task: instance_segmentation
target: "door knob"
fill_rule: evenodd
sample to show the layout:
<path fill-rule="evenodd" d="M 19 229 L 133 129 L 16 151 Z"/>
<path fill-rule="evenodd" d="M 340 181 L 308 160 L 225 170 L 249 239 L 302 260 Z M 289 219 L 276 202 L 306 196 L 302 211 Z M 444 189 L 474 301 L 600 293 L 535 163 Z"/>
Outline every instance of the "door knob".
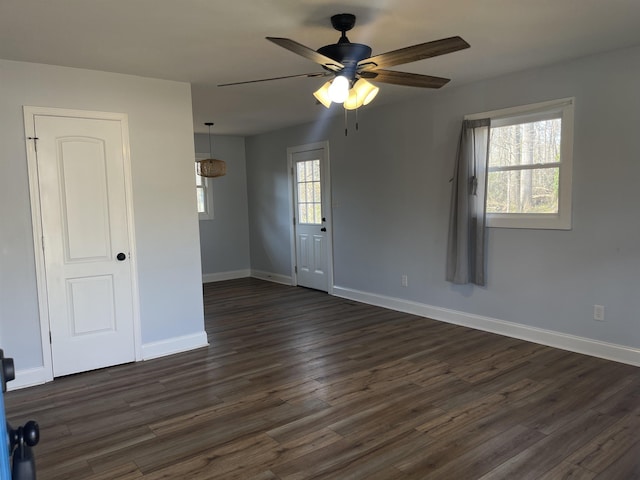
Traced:
<path fill-rule="evenodd" d="M 13 358 L 5 358 L 4 354 L 2 349 L 0 349 L 0 382 L 1 392 L 6 392 L 6 383 L 15 379 L 15 370 L 14 365 Z"/>
<path fill-rule="evenodd" d="M 119 252 L 116 257 L 118 261 L 124 261 L 126 258 L 126 254 L 122 252 Z"/>
<path fill-rule="evenodd" d="M 326 232 L 327 231 L 325 227 L 323 227 L 320 229 L 322 232 Z"/>

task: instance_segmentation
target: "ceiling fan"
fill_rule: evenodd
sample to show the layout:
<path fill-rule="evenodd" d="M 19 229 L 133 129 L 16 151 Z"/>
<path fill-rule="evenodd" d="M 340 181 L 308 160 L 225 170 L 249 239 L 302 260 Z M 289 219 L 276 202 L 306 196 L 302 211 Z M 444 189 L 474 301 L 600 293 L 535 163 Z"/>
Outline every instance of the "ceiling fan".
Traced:
<path fill-rule="evenodd" d="M 356 19 L 355 14 L 343 13 L 331 17 L 332 27 L 342 33 L 337 43 L 327 45 L 315 50 L 288 38 L 266 37 L 271 42 L 318 64 L 325 70 L 320 72 L 284 76 L 223 84 L 218 86 L 226 86 L 300 77 L 334 77 L 313 94 L 328 109 L 332 102 L 343 103 L 344 109 L 354 109 L 367 104 L 375 97 L 379 89 L 367 81 L 425 88 L 440 88 L 451 80 L 444 78 L 385 69 L 385 68 L 459 51 L 471 46 L 459 36 L 452 37 L 415 45 L 373 56 L 371 47 L 358 43 L 351 43 L 345 33 L 354 27 Z"/>

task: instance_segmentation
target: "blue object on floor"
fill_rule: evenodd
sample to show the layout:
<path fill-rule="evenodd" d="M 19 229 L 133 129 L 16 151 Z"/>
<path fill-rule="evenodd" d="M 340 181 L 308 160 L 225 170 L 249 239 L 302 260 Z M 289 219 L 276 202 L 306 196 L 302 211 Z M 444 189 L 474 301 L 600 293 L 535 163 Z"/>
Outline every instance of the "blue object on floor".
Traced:
<path fill-rule="evenodd" d="M 6 381 L 13 379 L 11 378 L 5 379 L 5 372 L 3 351 L 0 349 L 0 381 L 2 384 L 2 392 L 0 395 L 0 480 L 11 480 L 9 449 L 7 426 L 4 403 L 4 393 L 6 390 Z"/>
<path fill-rule="evenodd" d="M 15 378 L 13 359 L 4 357 L 2 349 L 0 349 L 0 384 L 1 388 L 0 401 L 0 480 L 36 480 L 35 462 L 32 448 L 39 442 L 39 427 L 35 421 L 30 421 L 14 430 L 6 421 L 6 413 L 4 403 L 4 392 L 6 392 L 6 383 Z"/>

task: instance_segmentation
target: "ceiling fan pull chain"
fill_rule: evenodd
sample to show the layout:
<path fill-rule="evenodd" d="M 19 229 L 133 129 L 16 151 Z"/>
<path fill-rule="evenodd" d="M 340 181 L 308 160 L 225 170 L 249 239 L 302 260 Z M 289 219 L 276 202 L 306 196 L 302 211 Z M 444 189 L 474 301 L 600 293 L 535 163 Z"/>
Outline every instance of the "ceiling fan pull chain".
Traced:
<path fill-rule="evenodd" d="M 344 109 L 344 114 L 345 132 L 345 136 L 348 136 L 348 124 L 347 111 L 348 110 Z"/>

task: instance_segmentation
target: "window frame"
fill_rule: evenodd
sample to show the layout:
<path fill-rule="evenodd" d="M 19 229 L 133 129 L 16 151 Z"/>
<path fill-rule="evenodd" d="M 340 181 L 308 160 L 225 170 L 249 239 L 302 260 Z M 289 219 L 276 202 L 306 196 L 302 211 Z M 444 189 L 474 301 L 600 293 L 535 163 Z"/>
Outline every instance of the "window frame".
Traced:
<path fill-rule="evenodd" d="M 573 154 L 574 113 L 575 97 L 561 99 L 513 107 L 464 116 L 465 120 L 472 120 L 484 118 L 490 118 L 492 128 L 557 118 L 561 118 L 560 161 L 557 165 L 559 170 L 558 199 L 558 214 L 538 213 L 486 213 L 486 227 L 501 228 L 547 229 L 566 230 L 572 230 L 572 176 Z M 512 168 L 504 169 L 518 171 L 526 169 L 535 171 L 544 168 L 549 168 L 550 164 L 538 164 L 540 166 L 520 168 Z M 487 172 L 479 181 L 487 185 L 489 171 L 487 158 Z"/>
<path fill-rule="evenodd" d="M 196 193 L 199 187 L 204 191 L 204 195 L 206 212 L 198 212 L 199 221 L 206 220 L 214 220 L 214 213 L 213 192 L 211 179 L 201 176 L 202 181 L 202 185 L 197 185 L 197 181 L 194 177 Z M 200 154 L 196 153 L 195 158 L 194 171 L 197 176 L 197 162 L 211 157 L 209 154 Z M 196 211 L 197 209 L 197 203 L 196 205 Z"/>

